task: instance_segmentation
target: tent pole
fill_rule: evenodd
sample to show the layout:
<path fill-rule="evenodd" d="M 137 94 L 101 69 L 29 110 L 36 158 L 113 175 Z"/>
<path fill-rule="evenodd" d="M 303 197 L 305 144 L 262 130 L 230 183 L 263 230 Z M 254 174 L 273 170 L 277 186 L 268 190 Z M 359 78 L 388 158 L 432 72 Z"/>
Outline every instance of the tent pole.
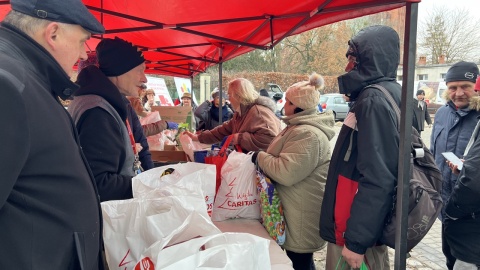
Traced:
<path fill-rule="evenodd" d="M 406 269 L 408 211 L 409 205 L 409 189 L 411 153 L 411 138 L 413 107 L 413 93 L 415 70 L 417 26 L 418 12 L 418 3 L 413 3 L 407 2 L 406 7 L 404 44 L 403 67 L 402 100 L 401 105 L 400 136 L 399 152 L 398 177 L 396 220 L 397 225 L 395 247 L 395 270 Z"/>
<path fill-rule="evenodd" d="M 223 56 L 223 45 L 222 43 L 220 47 L 219 62 L 219 86 L 218 84 L 220 102 L 219 109 L 219 116 L 218 123 L 221 125 L 223 123 L 222 110 L 223 93 L 222 82 L 223 60 L 222 58 Z"/>

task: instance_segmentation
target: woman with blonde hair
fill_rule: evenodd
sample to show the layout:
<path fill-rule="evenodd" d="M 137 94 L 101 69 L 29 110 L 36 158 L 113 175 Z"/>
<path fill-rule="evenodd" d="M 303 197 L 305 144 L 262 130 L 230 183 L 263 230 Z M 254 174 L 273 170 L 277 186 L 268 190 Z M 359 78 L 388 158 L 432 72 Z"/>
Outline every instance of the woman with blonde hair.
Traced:
<path fill-rule="evenodd" d="M 315 269 L 313 262 L 313 253 L 325 247 L 326 243 L 319 235 L 320 211 L 323 199 L 327 174 L 329 166 L 331 153 L 329 141 L 334 137 L 335 133 L 333 129 L 334 119 L 332 112 L 320 113 L 317 108 L 320 98 L 319 89 L 323 87 L 323 78 L 314 72 L 308 81 L 299 82 L 289 87 L 286 92 L 285 115 L 282 119 L 287 126 L 272 142 L 266 151 L 256 152 L 252 157 L 252 162 L 256 163 L 260 169 L 275 182 L 279 197 L 282 203 L 286 226 L 286 233 L 285 242 L 282 246 L 286 251 L 293 264 L 293 268 L 297 270 L 306 270 Z"/>
<path fill-rule="evenodd" d="M 243 78 L 239 78 L 229 82 L 227 93 L 231 104 L 235 112 L 232 119 L 213 129 L 203 131 L 197 135 L 189 132 L 185 132 L 195 141 L 199 141 L 203 143 L 211 144 L 219 142 L 226 136 L 233 136 L 232 143 L 240 145 L 243 151 L 255 151 L 267 149 L 272 140 L 280 131 L 280 122 L 275 113 L 276 104 L 269 98 L 260 96 L 250 81 Z"/>

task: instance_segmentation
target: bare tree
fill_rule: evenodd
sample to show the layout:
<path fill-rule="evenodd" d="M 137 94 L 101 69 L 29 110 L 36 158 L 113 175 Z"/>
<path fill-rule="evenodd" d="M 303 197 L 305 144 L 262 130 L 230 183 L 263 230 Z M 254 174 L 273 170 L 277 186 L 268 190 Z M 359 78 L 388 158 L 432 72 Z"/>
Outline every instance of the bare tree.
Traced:
<path fill-rule="evenodd" d="M 475 20 L 468 9 L 448 9 L 440 6 L 433 9 L 429 12 L 427 17 L 420 21 L 420 25 L 418 33 L 418 53 L 427 57 L 427 62 L 433 64 L 439 64 L 441 58 L 445 58 L 445 63 L 453 63 L 461 60 L 474 61 L 478 61 L 480 54 L 480 41 L 479 43 L 480 34 L 478 28 L 480 20 Z"/>

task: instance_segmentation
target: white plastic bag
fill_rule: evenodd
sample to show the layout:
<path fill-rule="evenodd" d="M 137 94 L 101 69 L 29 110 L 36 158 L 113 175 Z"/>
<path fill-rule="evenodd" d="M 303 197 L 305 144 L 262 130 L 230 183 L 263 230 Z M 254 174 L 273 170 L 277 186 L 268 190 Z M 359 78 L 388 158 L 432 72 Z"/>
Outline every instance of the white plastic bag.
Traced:
<path fill-rule="evenodd" d="M 251 161 L 251 154 L 246 154 L 234 151 L 230 153 L 226 161 L 221 170 L 221 185 L 217 192 L 212 214 L 212 221 L 221 221 L 232 218 L 260 219 L 260 210 L 259 195 L 256 186 L 256 171 L 255 166 Z"/>
<path fill-rule="evenodd" d="M 171 185 L 182 187 L 196 193 L 200 192 L 204 198 L 208 214 L 211 216 L 212 212 L 215 195 L 216 175 L 216 169 L 215 165 L 197 163 L 193 162 L 189 162 L 185 163 L 177 164 L 163 166 L 151 169 L 138 175 L 132 179 L 132 184 L 133 196 L 136 198 L 147 197 L 147 194 L 153 190 Z M 163 172 L 168 169 L 173 169 L 172 174 L 161 176 Z"/>
<path fill-rule="evenodd" d="M 212 269 L 222 269 L 231 270 L 238 269 L 261 270 L 271 270 L 269 251 L 270 240 L 247 233 L 223 233 L 217 235 L 198 238 L 189 241 L 165 248 L 162 242 L 158 242 L 153 245 L 145 252 L 143 257 L 137 264 L 138 269 L 163 269 L 167 270 Z"/>
<path fill-rule="evenodd" d="M 111 270 L 116 269 L 122 265 L 121 269 L 132 269 L 145 250 L 158 241 L 162 241 L 165 246 L 180 243 L 199 236 L 215 235 L 221 231 L 213 224 L 208 216 L 204 202 L 204 198 L 200 195 L 191 192 L 190 190 L 173 186 L 169 186 L 162 189 L 155 190 L 148 194 L 152 198 L 136 198 L 128 200 L 109 201 L 101 203 L 104 223 L 104 230 L 103 234 L 107 261 Z"/>
<path fill-rule="evenodd" d="M 187 154 L 190 159 L 190 161 L 194 161 L 194 150 L 210 149 L 212 145 L 204 144 L 203 144 L 197 141 L 192 141 L 192 140 L 188 135 L 184 134 L 180 134 L 179 137 L 180 145 L 182 146 L 182 150 Z"/>

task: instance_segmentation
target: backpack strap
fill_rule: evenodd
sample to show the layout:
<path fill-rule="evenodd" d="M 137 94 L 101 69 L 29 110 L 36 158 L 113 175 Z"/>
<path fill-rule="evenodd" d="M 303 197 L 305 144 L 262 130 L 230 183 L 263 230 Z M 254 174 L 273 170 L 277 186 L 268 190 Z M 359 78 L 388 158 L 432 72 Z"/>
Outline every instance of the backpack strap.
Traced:
<path fill-rule="evenodd" d="M 388 90 L 387 90 L 382 86 L 378 84 L 373 84 L 368 86 L 365 88 L 372 87 L 370 88 L 375 88 L 381 91 L 385 96 L 387 100 L 390 104 L 395 112 L 395 113 L 397 117 L 397 131 L 400 132 L 400 121 L 401 117 L 400 110 L 397 104 Z"/>
<path fill-rule="evenodd" d="M 394 110 L 397 117 L 397 130 L 400 134 L 400 118 L 401 120 L 400 114 L 400 110 L 397 104 L 394 100 L 391 94 L 382 86 L 378 84 L 373 84 L 366 87 L 367 88 L 368 87 L 375 88 L 381 91 L 385 96 L 387 100 L 390 104 Z M 411 154 L 412 154 L 414 158 L 421 158 L 425 156 L 425 153 L 423 147 L 417 148 L 413 146 L 413 143 L 411 149 Z"/>

